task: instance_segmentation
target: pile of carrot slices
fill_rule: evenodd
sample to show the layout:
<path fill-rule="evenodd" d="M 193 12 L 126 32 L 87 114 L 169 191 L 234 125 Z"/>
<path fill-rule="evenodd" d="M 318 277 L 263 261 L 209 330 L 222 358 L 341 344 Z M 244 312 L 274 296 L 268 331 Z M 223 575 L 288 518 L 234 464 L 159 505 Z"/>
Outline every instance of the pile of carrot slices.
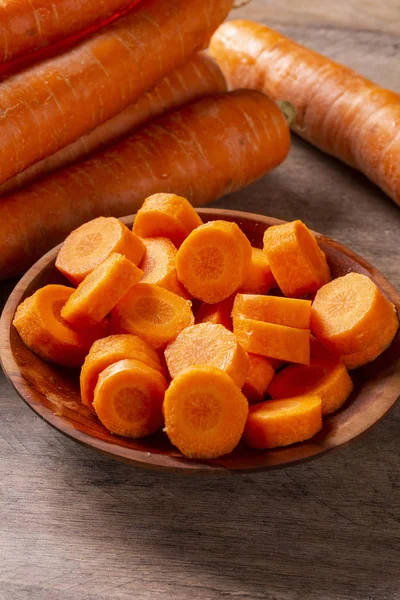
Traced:
<path fill-rule="evenodd" d="M 348 371 L 372 361 L 390 345 L 400 325 L 395 308 L 367 276 L 354 272 L 332 280 L 326 257 L 312 233 L 300 220 L 266 229 L 262 249 L 254 248 L 236 223 L 219 220 L 203 223 L 187 199 L 171 194 L 157 194 L 146 199 L 136 217 L 132 231 L 114 217 L 100 217 L 79 227 L 68 236 L 60 251 L 55 265 L 72 285 L 47 285 L 25 300 L 18 308 L 13 323 L 27 346 L 44 359 L 66 367 L 80 367 L 81 402 L 94 412 L 103 425 L 113 434 L 134 438 L 144 437 L 161 429 L 186 458 L 210 459 L 232 452 L 242 439 L 250 448 L 263 449 L 291 445 L 314 437 L 323 427 L 323 418 L 342 408 L 354 388 Z"/>

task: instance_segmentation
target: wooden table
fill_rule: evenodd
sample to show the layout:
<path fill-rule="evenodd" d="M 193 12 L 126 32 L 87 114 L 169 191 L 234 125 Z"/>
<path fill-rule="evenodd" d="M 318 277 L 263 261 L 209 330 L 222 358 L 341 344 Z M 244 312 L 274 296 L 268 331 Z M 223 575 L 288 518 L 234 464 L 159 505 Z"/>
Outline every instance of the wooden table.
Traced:
<path fill-rule="evenodd" d="M 400 597 L 400 511 L 399 444 L 400 404 L 369 434 L 342 450 L 305 465 L 264 474 L 216 479 L 193 479 L 142 472 L 104 458 L 69 441 L 35 417 L 1 377 L 0 386 L 0 600 L 175 600 L 228 598 L 238 600 L 394 600 Z M 287 163 L 249 189 L 219 201 L 218 206 L 258 212 L 289 220 L 301 218 L 312 227 L 347 244 L 380 269 L 400 289 L 400 210 L 361 176 L 296 139 Z M 397 0 L 336 0 L 332 4 L 315 0 L 257 0 L 234 14 L 263 21 L 353 67 L 382 84 L 400 91 L 400 6 Z M 4 300 L 12 286 L 2 285 Z"/>

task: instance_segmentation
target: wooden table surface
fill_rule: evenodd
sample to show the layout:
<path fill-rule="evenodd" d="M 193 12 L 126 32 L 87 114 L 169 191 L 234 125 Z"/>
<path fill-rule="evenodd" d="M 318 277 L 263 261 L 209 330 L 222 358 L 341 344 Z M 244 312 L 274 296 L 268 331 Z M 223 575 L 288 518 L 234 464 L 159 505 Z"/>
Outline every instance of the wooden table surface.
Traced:
<path fill-rule="evenodd" d="M 28 409 L 1 376 L 0 385 L 0 600 L 160 600 L 215 599 L 256 600 L 394 600 L 400 597 L 400 489 L 399 466 L 400 442 L 400 403 L 372 432 L 341 450 L 303 466 L 258 475 L 193 479 L 145 472 L 114 462 L 83 448 L 54 431 Z M 249 189 L 217 202 L 217 206 L 258 212 L 289 220 L 300 218 L 315 229 L 347 244 L 383 271 L 395 287 L 400 288 L 400 210 L 362 177 L 295 138 L 292 153 L 284 165 Z M 315 0 L 255 0 L 234 14 L 263 21 L 349 65 L 383 85 L 400 91 L 400 5 L 398 0 L 336 0 L 332 3 Z M 1 293 L 4 301 L 12 286 L 3 284 Z"/>

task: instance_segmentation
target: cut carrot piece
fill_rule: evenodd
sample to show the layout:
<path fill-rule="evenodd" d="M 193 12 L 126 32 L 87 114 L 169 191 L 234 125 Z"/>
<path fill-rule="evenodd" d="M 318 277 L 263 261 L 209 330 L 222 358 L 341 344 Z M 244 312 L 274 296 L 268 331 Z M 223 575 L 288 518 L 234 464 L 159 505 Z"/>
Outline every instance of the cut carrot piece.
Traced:
<path fill-rule="evenodd" d="M 136 335 L 144 340 L 153 348 L 157 350 L 163 350 L 184 329 L 194 324 L 194 318 L 191 308 L 191 302 L 165 289 L 153 284 L 139 283 L 130 291 L 112 311 L 111 329 L 113 333 L 130 333 Z"/>
<path fill-rule="evenodd" d="M 246 294 L 237 294 L 234 304 L 232 313 L 233 317 L 240 316 L 270 323 L 303 329 L 310 329 L 311 305 L 311 301 L 273 296 L 266 296 Z"/>
<path fill-rule="evenodd" d="M 279 287 L 286 296 L 292 297 L 301 296 L 315 292 L 330 280 L 330 273 L 325 255 L 319 247 L 315 238 L 306 226 L 300 220 L 268 228 L 264 235 L 264 251 L 268 259 L 273 274 Z"/>
<path fill-rule="evenodd" d="M 203 224 L 201 219 L 187 199 L 173 194 L 159 193 L 146 198 L 142 206 L 137 213 L 134 223 L 134 232 L 139 236 L 143 238 L 152 237 L 164 237 L 170 239 L 178 248 L 192 230 Z"/>
<path fill-rule="evenodd" d="M 248 374 L 244 385 L 242 389 L 243 394 L 245 395 L 250 404 L 260 402 L 264 399 L 270 384 L 275 374 L 274 368 L 271 363 L 267 358 L 253 354 L 248 354 L 249 364 Z"/>
<path fill-rule="evenodd" d="M 239 442 L 243 431 L 248 413 L 248 402 L 231 378 L 225 372 L 210 366 L 196 366 L 180 373 L 171 383 L 166 393 L 163 407 L 165 420 L 165 430 L 171 442 L 187 457 L 203 459 L 215 458 L 230 453 Z"/>
<path fill-rule="evenodd" d="M 252 294 L 267 294 L 272 287 L 276 286 L 276 282 L 271 270 L 271 268 L 266 255 L 261 249 L 256 248 L 252 248 L 252 258 L 249 271 L 243 284 L 239 290 L 241 293 Z"/>
<path fill-rule="evenodd" d="M 93 406 L 99 419 L 106 428 L 113 433 L 124 437 L 135 438 L 145 437 L 158 430 L 163 424 L 162 406 L 165 392 L 168 386 L 167 381 L 159 372 L 136 360 L 127 359 L 118 362 L 106 368 L 99 376 L 95 390 Z"/>
<path fill-rule="evenodd" d="M 215 367 L 227 373 L 241 389 L 245 381 L 248 370 L 248 355 L 238 342 L 235 335 L 220 324 L 202 323 L 184 329 L 170 345 L 165 349 L 165 357 L 170 374 L 173 379 L 181 372 L 194 365 L 206 365 Z"/>
<path fill-rule="evenodd" d="M 231 315 L 235 296 L 233 295 L 225 300 L 216 304 L 212 304 L 202 303 L 196 315 L 196 323 L 202 323 L 207 322 L 222 325 L 231 332 L 233 328 L 232 318 Z"/>
<path fill-rule="evenodd" d="M 86 223 L 75 230 L 67 237 L 57 257 L 56 266 L 74 285 L 78 285 L 101 263 L 113 253 L 118 253 L 125 256 L 136 265 L 140 263 L 145 250 L 143 242 L 115 217 L 99 217 Z"/>
<path fill-rule="evenodd" d="M 109 324 L 105 320 L 93 327 L 88 327 L 83 330 L 77 330 L 61 317 L 61 310 L 75 289 L 60 285 L 48 285 L 38 290 L 18 307 L 14 318 L 13 323 L 25 344 L 36 354 L 49 361 L 68 367 L 77 367 L 82 365 L 89 350 L 94 341 L 108 334 Z"/>
<path fill-rule="evenodd" d="M 81 399 L 83 404 L 91 407 L 94 397 L 94 392 L 100 373 L 109 366 L 124 359 L 133 359 L 143 363 L 163 374 L 165 373 L 160 360 L 156 352 L 152 349 L 142 340 L 136 336 L 128 334 L 121 335 L 112 335 L 94 342 L 86 358 L 81 370 L 80 379 Z"/>
<path fill-rule="evenodd" d="M 233 318 L 234 332 L 239 342 L 247 352 L 285 361 L 309 365 L 310 357 L 310 334 L 308 330 L 301 329 L 283 326 L 240 317 Z"/>
<path fill-rule="evenodd" d="M 273 400 L 257 404 L 250 407 L 249 414 L 243 436 L 246 443 L 251 447 L 257 449 L 262 449 L 286 446 L 309 439 L 322 429 L 321 397 L 314 395 L 278 400 Z"/>
<path fill-rule="evenodd" d="M 251 247 L 250 243 L 237 224 L 225 221 L 212 221 L 199 227 L 191 233 L 183 243 L 177 254 L 176 263 L 178 278 L 192 296 L 206 303 L 213 304 L 223 301 L 233 294 L 244 282 L 251 265 Z"/>
<path fill-rule="evenodd" d="M 142 277 L 143 271 L 121 254 L 113 253 L 91 272 L 68 299 L 61 312 L 61 316 L 74 326 L 82 328 L 94 325 L 102 321 L 114 307 Z"/>
<path fill-rule="evenodd" d="M 353 384 L 344 364 L 337 360 L 321 359 L 312 359 L 309 366 L 295 365 L 291 365 L 279 372 L 272 381 L 267 391 L 273 399 L 281 399 L 291 397 L 307 395 L 316 395 L 320 396 L 322 403 L 322 414 L 327 415 L 337 411 L 347 400 L 353 389 Z"/>
<path fill-rule="evenodd" d="M 176 263 L 176 257 L 177 251 L 170 239 L 158 237 L 160 238 L 143 238 L 143 242 L 145 246 L 146 250 L 144 258 L 139 266 L 144 272 L 142 283 L 151 283 L 157 285 L 185 298 L 189 300 L 190 296 L 181 283 L 177 280 Z"/>

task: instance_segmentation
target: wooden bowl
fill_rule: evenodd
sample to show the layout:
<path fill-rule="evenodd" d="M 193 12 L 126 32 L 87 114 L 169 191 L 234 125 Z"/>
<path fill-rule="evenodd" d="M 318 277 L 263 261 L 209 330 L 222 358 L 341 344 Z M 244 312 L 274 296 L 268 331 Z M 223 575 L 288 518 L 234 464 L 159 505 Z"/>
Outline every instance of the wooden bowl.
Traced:
<path fill-rule="evenodd" d="M 169 442 L 165 435 L 161 432 L 140 440 L 129 440 L 112 435 L 97 420 L 88 409 L 80 403 L 78 372 L 55 366 L 42 360 L 31 352 L 23 343 L 12 324 L 15 311 L 20 302 L 44 285 L 51 283 L 66 283 L 65 279 L 54 267 L 59 247 L 50 251 L 31 268 L 20 281 L 10 296 L 3 312 L 0 325 L 1 359 L 4 372 L 22 398 L 34 412 L 55 428 L 69 437 L 109 456 L 137 466 L 162 470 L 200 474 L 217 474 L 254 471 L 287 466 L 300 461 L 313 458 L 348 442 L 366 431 L 381 419 L 395 403 L 400 393 L 400 333 L 396 338 L 389 349 L 371 364 L 352 373 L 355 389 L 351 397 L 339 412 L 325 419 L 323 430 L 311 440 L 285 448 L 265 451 L 254 451 L 240 444 L 232 454 L 214 460 L 202 461 L 185 459 Z M 352 271 L 363 273 L 371 278 L 400 311 L 400 296 L 380 273 L 355 253 L 332 239 L 317 234 L 319 244 L 326 254 L 333 276 L 337 277 Z M 254 246 L 262 247 L 262 239 L 265 228 L 282 222 L 272 218 L 242 212 L 213 209 L 200 209 L 199 213 L 204 221 L 219 219 L 236 221 Z M 132 225 L 133 217 L 127 217 L 123 220 L 126 225 Z"/>

